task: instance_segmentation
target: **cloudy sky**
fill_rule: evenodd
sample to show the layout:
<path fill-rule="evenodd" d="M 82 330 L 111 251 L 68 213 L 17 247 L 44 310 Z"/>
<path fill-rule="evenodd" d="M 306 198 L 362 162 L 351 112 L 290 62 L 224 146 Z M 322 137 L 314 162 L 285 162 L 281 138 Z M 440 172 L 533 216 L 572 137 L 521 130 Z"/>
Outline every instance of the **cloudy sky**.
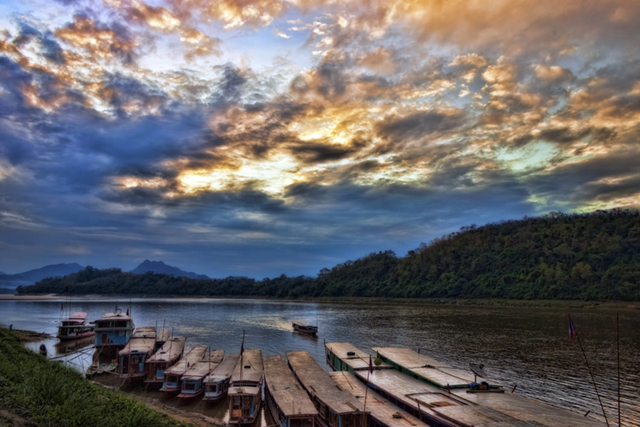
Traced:
<path fill-rule="evenodd" d="M 321 269 L 380 250 L 393 249 L 398 255 L 463 226 L 544 214 L 550 211 L 579 212 L 640 205 L 640 3 L 636 0 L 344 0 L 0 0 L 0 270 L 13 273 L 57 262 L 130 269 L 146 258 L 216 277 L 230 276 L 314 275 Z"/>

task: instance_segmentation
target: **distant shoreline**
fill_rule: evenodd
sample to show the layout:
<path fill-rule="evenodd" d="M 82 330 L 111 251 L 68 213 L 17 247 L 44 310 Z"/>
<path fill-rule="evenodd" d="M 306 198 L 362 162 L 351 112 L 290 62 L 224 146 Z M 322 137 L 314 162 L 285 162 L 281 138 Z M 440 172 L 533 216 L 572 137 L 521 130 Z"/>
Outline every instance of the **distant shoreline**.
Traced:
<path fill-rule="evenodd" d="M 418 299 L 384 298 L 346 297 L 339 298 L 331 297 L 288 299 L 264 298 L 248 297 L 244 298 L 236 296 L 232 297 L 184 296 L 160 295 L 81 295 L 68 297 L 54 294 L 44 295 L 0 295 L 0 301 L 51 301 L 68 299 L 73 301 L 94 300 L 102 300 L 106 301 L 117 300 L 138 300 L 181 301 L 204 300 L 248 301 L 299 303 L 377 305 L 434 306 L 450 305 L 461 306 L 498 307 L 562 307 L 573 308 L 606 309 L 640 310 L 640 302 L 635 301 L 592 301 L 570 300 L 526 300 L 504 299 Z"/>

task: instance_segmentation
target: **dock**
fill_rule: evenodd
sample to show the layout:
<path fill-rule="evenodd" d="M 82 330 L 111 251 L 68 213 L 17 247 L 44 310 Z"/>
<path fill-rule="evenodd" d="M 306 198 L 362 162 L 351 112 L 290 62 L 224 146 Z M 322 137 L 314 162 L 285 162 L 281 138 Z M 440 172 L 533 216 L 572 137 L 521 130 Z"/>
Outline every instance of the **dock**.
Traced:
<path fill-rule="evenodd" d="M 267 356 L 264 358 L 265 376 L 265 398 L 268 407 L 274 419 L 283 427 L 314 427 L 314 420 L 318 416 L 318 412 L 308 396 L 290 369 L 284 357 L 277 355 L 275 356 Z"/>
<path fill-rule="evenodd" d="M 323 426 L 334 427 L 348 426 L 353 427 L 366 427 L 368 422 L 368 413 L 364 412 L 364 408 L 361 402 L 350 393 L 340 389 L 327 373 L 321 368 L 307 351 L 291 351 L 286 353 L 289 364 L 296 377 L 307 392 L 319 412 L 319 424 Z"/>
<path fill-rule="evenodd" d="M 350 393 L 359 400 L 370 414 L 371 419 L 369 425 L 372 427 L 428 427 L 426 423 L 395 405 L 371 389 L 366 390 L 365 385 L 352 374 L 345 371 L 336 371 L 330 373 L 331 378 L 336 382 L 341 389 Z"/>
<path fill-rule="evenodd" d="M 203 399 L 204 401 L 213 402 L 220 400 L 227 396 L 228 390 L 233 372 L 240 359 L 240 354 L 232 354 L 225 357 L 222 361 L 204 380 L 204 390 L 205 388 Z"/>
<path fill-rule="evenodd" d="M 229 422 L 232 424 L 251 424 L 259 416 L 262 400 L 262 387 L 264 379 L 264 368 L 262 352 L 258 349 L 245 349 L 241 356 L 240 360 L 233 371 L 228 392 L 230 399 L 230 417 Z"/>
<path fill-rule="evenodd" d="M 181 381 L 182 381 L 181 392 L 177 397 L 181 399 L 187 399 L 195 397 L 204 392 L 203 381 L 222 361 L 225 354 L 225 350 L 212 350 L 199 361 L 192 365 L 190 367 L 182 376 Z"/>
<path fill-rule="evenodd" d="M 162 345 L 163 346 L 146 361 L 146 378 L 145 383 L 150 384 L 161 384 L 164 380 L 164 374 L 165 370 L 173 365 L 183 356 L 184 348 L 186 341 L 186 337 L 172 337 Z"/>
<path fill-rule="evenodd" d="M 181 390 L 181 379 L 184 374 L 190 367 L 203 359 L 207 351 L 207 347 L 203 346 L 195 347 L 189 351 L 189 353 L 164 372 L 164 379 L 161 391 L 170 392 L 176 392 Z"/>

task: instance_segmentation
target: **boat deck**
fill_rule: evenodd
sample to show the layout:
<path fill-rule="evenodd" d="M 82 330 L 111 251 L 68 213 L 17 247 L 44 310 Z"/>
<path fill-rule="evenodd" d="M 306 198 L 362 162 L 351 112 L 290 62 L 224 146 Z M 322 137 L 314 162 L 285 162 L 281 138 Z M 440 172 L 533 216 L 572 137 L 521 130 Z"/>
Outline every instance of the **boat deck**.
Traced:
<path fill-rule="evenodd" d="M 351 373 L 344 371 L 330 372 L 331 378 L 336 382 L 341 389 L 350 393 L 365 405 L 365 396 L 366 398 L 366 410 L 370 412 L 370 416 L 374 418 L 382 425 L 392 427 L 427 427 L 426 423 L 395 405 L 371 389 L 365 390 L 365 385 Z"/>
<path fill-rule="evenodd" d="M 182 381 L 197 380 L 202 379 L 211 373 L 220 363 L 224 359 L 225 350 L 214 350 L 204 356 L 201 360 L 190 366 L 190 367 L 182 376 Z"/>
<path fill-rule="evenodd" d="M 174 337 L 166 341 L 164 345 L 155 353 L 148 359 L 146 363 L 164 363 L 172 361 L 177 359 L 183 352 L 186 340 L 186 337 Z"/>
<path fill-rule="evenodd" d="M 362 413 L 364 409 L 362 403 L 350 393 L 340 389 L 327 373 L 321 368 L 308 352 L 304 351 L 291 351 L 286 353 L 289 364 L 295 375 L 305 389 L 313 396 L 337 414 L 343 414 Z"/>
<path fill-rule="evenodd" d="M 326 356 L 330 356 L 330 352 L 340 359 L 340 361 L 349 367 L 351 371 L 366 370 L 370 369 L 370 360 L 373 361 L 374 357 L 370 354 L 359 349 L 350 343 L 326 343 L 325 346 L 328 351 Z M 378 366 L 372 363 L 373 369 L 392 369 L 393 367 L 389 364 L 384 362 Z M 335 366 L 335 361 L 331 361 L 330 365 L 337 370 L 346 370 L 339 367 Z"/>
<path fill-rule="evenodd" d="M 240 354 L 232 354 L 225 357 L 215 369 L 205 378 L 204 382 L 209 383 L 221 381 L 231 377 L 240 358 Z"/>
<path fill-rule="evenodd" d="M 181 376 L 193 365 L 200 361 L 204 358 L 207 351 L 207 347 L 202 346 L 200 347 L 195 347 L 189 351 L 190 352 L 172 366 L 165 371 L 165 375 L 171 374 Z"/>
<path fill-rule="evenodd" d="M 235 367 L 231 378 L 230 387 L 228 391 L 229 395 L 237 394 L 256 395 L 261 392 L 261 388 L 264 378 L 264 364 L 261 350 L 257 349 L 245 349 L 239 361 Z"/>
<path fill-rule="evenodd" d="M 470 383 L 474 382 L 474 376 L 472 372 L 466 370 L 454 368 L 425 355 L 420 354 L 408 348 L 398 348 L 386 347 L 384 348 L 373 348 L 382 359 L 390 364 L 398 366 L 403 372 L 417 375 L 424 380 L 434 384 L 442 388 L 468 388 Z M 492 383 L 492 387 L 497 385 Z"/>
<path fill-rule="evenodd" d="M 302 417 L 306 416 L 311 417 L 318 415 L 317 410 L 302 387 L 289 368 L 283 356 L 267 356 L 264 358 L 265 372 L 265 380 L 266 386 L 281 413 L 287 417 Z"/>

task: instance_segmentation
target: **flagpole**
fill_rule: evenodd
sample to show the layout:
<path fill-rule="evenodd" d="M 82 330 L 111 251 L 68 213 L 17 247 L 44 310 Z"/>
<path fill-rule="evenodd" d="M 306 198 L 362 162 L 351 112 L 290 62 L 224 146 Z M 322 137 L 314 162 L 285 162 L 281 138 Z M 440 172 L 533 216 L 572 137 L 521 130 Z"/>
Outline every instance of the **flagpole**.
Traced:
<path fill-rule="evenodd" d="M 622 426 L 621 421 L 621 409 L 620 386 L 620 342 L 619 319 L 619 313 L 617 313 L 616 318 L 617 343 L 617 381 L 618 403 L 618 426 L 620 427 Z"/>
<path fill-rule="evenodd" d="M 594 387 L 597 396 L 604 416 L 607 427 L 610 427 L 609 424 L 600 395 L 598 391 L 596 383 L 586 355 L 586 353 L 583 347 L 579 336 L 573 327 L 571 330 L 571 336 L 575 336 L 577 339 L 585 359 L 585 362 L 589 371 Z M 573 325 L 573 323 L 569 314 L 570 329 Z"/>

